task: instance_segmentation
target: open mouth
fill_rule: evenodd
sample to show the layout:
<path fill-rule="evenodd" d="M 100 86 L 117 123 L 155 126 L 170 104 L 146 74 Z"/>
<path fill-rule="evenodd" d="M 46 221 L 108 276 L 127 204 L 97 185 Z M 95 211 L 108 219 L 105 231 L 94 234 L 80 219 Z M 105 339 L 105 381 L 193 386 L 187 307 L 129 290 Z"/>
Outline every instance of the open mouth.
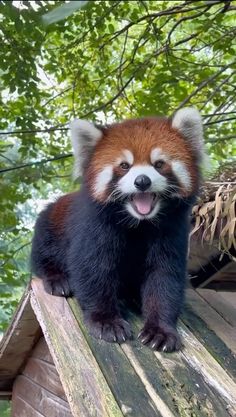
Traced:
<path fill-rule="evenodd" d="M 141 192 L 143 193 L 132 194 L 130 200 L 130 202 L 133 208 L 138 214 L 143 216 L 148 215 L 151 213 L 157 203 L 158 197 L 156 193 L 146 192 Z"/>

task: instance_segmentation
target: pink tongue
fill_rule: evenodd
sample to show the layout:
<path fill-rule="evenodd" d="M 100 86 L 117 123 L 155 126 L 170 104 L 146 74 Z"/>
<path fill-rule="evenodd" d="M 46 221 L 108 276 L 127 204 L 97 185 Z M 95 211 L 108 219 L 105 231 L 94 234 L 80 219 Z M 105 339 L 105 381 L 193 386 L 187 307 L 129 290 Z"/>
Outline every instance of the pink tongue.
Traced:
<path fill-rule="evenodd" d="M 152 207 L 153 197 L 151 193 L 141 193 L 134 195 L 133 200 L 134 203 L 138 212 L 143 215 L 150 213 Z"/>

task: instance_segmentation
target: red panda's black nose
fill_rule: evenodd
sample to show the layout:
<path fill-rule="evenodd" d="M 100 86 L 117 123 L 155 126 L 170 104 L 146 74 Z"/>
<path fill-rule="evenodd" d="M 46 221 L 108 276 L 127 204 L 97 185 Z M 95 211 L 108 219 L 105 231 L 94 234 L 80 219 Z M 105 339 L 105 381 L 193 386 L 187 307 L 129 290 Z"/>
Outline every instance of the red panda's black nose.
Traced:
<path fill-rule="evenodd" d="M 134 182 L 135 187 L 139 190 L 141 191 L 145 191 L 150 187 L 151 183 L 151 181 L 149 177 L 145 175 L 141 175 L 137 176 Z"/>

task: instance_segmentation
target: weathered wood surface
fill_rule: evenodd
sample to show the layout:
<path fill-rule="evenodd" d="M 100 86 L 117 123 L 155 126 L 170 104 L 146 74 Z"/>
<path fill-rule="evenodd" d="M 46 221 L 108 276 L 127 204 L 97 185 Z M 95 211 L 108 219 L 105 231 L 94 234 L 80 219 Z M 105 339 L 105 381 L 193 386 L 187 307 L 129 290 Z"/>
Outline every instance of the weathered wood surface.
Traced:
<path fill-rule="evenodd" d="M 12 417 L 21 417 L 21 410 L 15 407 L 15 399 L 20 399 L 43 416 L 48 417 L 72 417 L 72 415 L 68 403 L 52 393 L 43 387 L 37 384 L 31 379 L 23 375 L 19 375 L 15 381 L 13 390 L 12 399 L 13 408 L 12 413 Z"/>
<path fill-rule="evenodd" d="M 41 280 L 33 279 L 32 286 L 31 303 L 34 311 L 41 326 L 51 354 L 57 369 L 73 415 L 77 417 L 119 417 L 123 415 L 115 400 L 113 395 L 97 362 L 93 355 L 91 350 L 84 337 L 65 298 L 52 296 L 44 292 Z"/>
<path fill-rule="evenodd" d="M 222 295 L 221 292 L 217 292 L 213 290 L 209 289 L 197 289 L 196 291 L 208 304 L 210 306 L 230 325 L 234 328 L 236 334 L 236 293 L 229 293 Z"/>
<path fill-rule="evenodd" d="M 195 313 L 198 316 L 205 322 L 208 327 L 214 331 L 216 335 L 220 338 L 233 353 L 236 354 L 236 333 L 235 328 L 230 325 L 216 310 L 212 309 L 206 301 L 194 290 L 187 290 L 187 301 L 189 306 Z"/>
<path fill-rule="evenodd" d="M 12 412 L 12 417 L 20 417 L 23 415 L 34 415 L 34 411 L 46 417 L 72 417 L 69 405 L 58 374 L 57 372 L 47 345 L 45 340 L 42 336 L 30 354 L 25 366 L 17 377 L 13 385 L 12 398 L 13 409 Z"/>
<path fill-rule="evenodd" d="M 113 391 L 117 401 L 122 410 L 122 404 L 126 404 L 126 416 L 159 415 L 166 417 L 171 416 L 221 416 L 236 416 L 236 382 L 209 352 L 206 348 L 182 322 L 179 328 L 186 348 L 181 352 L 171 354 L 155 353 L 143 346 L 136 340 L 120 345 L 108 345 L 102 341 L 97 341 L 90 337 L 82 321 L 80 310 L 75 300 L 70 300 L 70 305 L 93 352 L 107 380 Z M 140 396 L 144 397 L 144 391 L 150 398 L 151 404 L 155 411 L 153 415 L 150 410 L 146 411 Z M 139 318 L 132 316 L 131 321 L 136 336 L 142 324 Z M 138 390 L 136 396 L 132 389 L 133 385 L 131 366 L 136 375 Z M 122 361 L 115 379 L 113 371 L 118 362 L 117 355 L 121 355 Z M 138 415 L 132 404 L 138 405 L 139 410 Z M 122 358 L 120 350 L 124 353 L 126 359 Z M 229 351 L 232 361 L 236 362 Z"/>
<path fill-rule="evenodd" d="M 67 401 L 63 388 L 61 384 L 60 378 L 56 370 L 55 365 L 47 362 L 43 359 L 39 359 L 33 356 L 29 358 L 25 367 L 22 372 L 23 375 L 33 380 L 37 384 L 45 388 L 56 396 L 57 396 Z"/>
<path fill-rule="evenodd" d="M 18 397 L 17 396 L 12 404 L 12 406 L 11 417 L 45 417 L 44 415 L 29 404 L 22 398 Z"/>
<path fill-rule="evenodd" d="M 221 339 L 217 335 L 202 318 L 201 318 L 190 308 L 187 305 L 182 315 L 182 319 L 190 331 L 195 335 L 198 340 L 226 371 L 232 378 L 234 380 L 236 380 L 236 359 L 235 355 Z"/>
<path fill-rule="evenodd" d="M 135 417 L 149 417 L 160 416 L 162 415 L 156 406 L 155 402 L 144 385 L 141 379 L 137 377 L 137 373 L 127 357 L 121 346 L 117 344 L 109 344 L 104 341 L 95 339 L 89 335 L 83 322 L 81 312 L 77 303 L 75 300 L 70 300 L 69 302 L 82 330 L 84 335 L 104 374 L 108 383 L 112 390 L 121 409 L 125 415 Z M 168 407 L 168 396 L 157 372 L 156 379 L 156 389 L 162 391 L 164 397 L 163 406 L 165 410 L 165 416 L 174 416 L 174 408 L 172 403 Z"/>
<path fill-rule="evenodd" d="M 41 334 L 40 327 L 29 302 L 30 294 L 27 289 L 16 312 L 13 317 L 8 329 L 0 343 L 0 390 L 8 391 L 10 399 L 12 385 L 15 377 L 23 365 L 36 341 L 37 341 Z"/>
<path fill-rule="evenodd" d="M 131 313 L 129 319 L 135 334 L 134 340 L 121 345 L 111 344 L 92 338 L 84 325 L 80 309 L 75 300 L 56 297 L 46 294 L 40 280 L 36 279 L 32 283 L 32 292 L 27 297 L 27 302 L 23 299 L 24 308 L 20 307 L 21 317 L 30 300 L 32 305 L 31 316 L 35 314 L 44 334 L 45 340 L 41 338 L 29 355 L 30 342 L 26 350 L 29 357 L 25 367 L 21 370 L 14 387 L 13 417 L 70 417 L 144 417 L 183 417 L 236 417 L 236 353 L 234 317 L 230 309 L 234 307 L 234 295 L 231 294 L 230 303 L 224 308 L 225 295 L 219 300 L 218 295 L 207 292 L 203 295 L 202 291 L 188 290 L 187 295 L 188 308 L 184 312 L 179 326 L 185 347 L 181 352 L 170 354 L 154 352 L 140 344 L 136 337 L 142 325 L 141 319 Z M 12 338 L 8 338 L 12 351 L 18 352 L 16 346 L 12 347 Z M 4 349 L 11 349 L 6 343 Z M 38 338 L 38 327 L 35 332 Z"/>
<path fill-rule="evenodd" d="M 45 340 L 44 336 L 42 336 L 37 343 L 31 353 L 31 357 L 41 360 L 42 360 L 50 364 L 54 364 L 53 359 L 50 353 L 49 349 Z"/>

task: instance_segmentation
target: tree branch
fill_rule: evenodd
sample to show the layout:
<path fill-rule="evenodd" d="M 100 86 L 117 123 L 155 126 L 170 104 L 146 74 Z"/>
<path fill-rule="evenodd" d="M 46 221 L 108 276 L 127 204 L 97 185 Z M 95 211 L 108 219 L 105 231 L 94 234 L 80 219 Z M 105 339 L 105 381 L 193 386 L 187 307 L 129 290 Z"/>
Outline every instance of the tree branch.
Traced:
<path fill-rule="evenodd" d="M 223 123 L 229 121 L 236 120 L 236 117 L 231 117 L 233 118 L 228 118 L 214 121 L 205 123 L 205 126 L 207 126 L 219 123 Z"/>
<path fill-rule="evenodd" d="M 73 155 L 72 153 L 67 153 L 69 154 L 60 155 L 52 158 L 44 159 L 40 161 L 31 162 L 20 165 L 15 166 L 13 167 L 2 169 L 0 170 L 0 174 L 6 173 L 7 172 L 32 166 L 36 166 L 50 162 L 74 156 Z"/>
<path fill-rule="evenodd" d="M 176 111 L 180 109 L 186 105 L 191 99 L 193 97 L 200 91 L 216 78 L 228 68 L 232 66 L 234 63 L 234 62 L 227 65 L 226 65 L 214 74 L 209 77 L 205 80 L 201 82 L 195 90 L 188 96 L 183 100 L 176 110 Z"/>

